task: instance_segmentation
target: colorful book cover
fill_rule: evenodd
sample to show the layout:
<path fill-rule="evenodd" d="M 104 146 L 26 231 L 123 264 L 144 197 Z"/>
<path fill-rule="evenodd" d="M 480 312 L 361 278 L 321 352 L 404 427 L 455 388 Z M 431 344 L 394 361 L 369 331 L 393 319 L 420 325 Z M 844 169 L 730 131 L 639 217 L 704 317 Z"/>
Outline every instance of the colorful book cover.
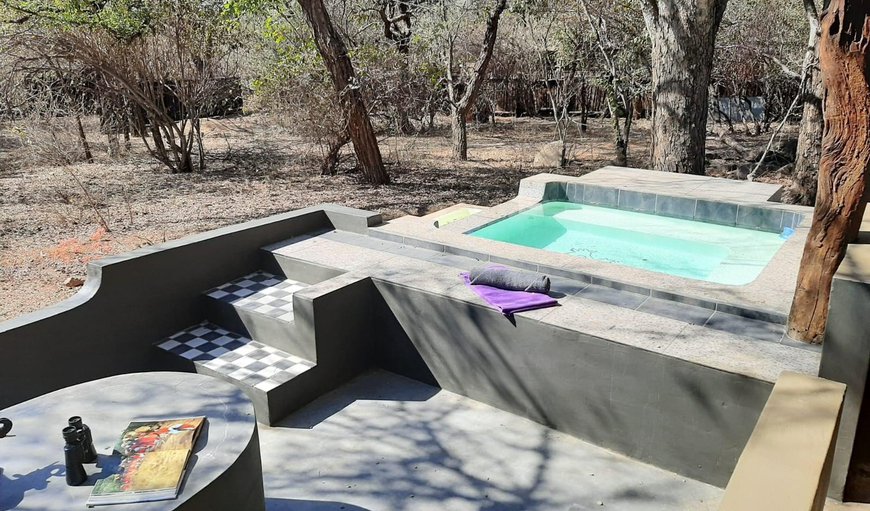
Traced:
<path fill-rule="evenodd" d="M 96 482 L 87 506 L 150 501 L 176 498 L 185 470 L 186 464 L 205 419 L 204 417 L 133 421 L 124 431 L 115 447 L 115 452 L 121 457 L 116 473 Z"/>

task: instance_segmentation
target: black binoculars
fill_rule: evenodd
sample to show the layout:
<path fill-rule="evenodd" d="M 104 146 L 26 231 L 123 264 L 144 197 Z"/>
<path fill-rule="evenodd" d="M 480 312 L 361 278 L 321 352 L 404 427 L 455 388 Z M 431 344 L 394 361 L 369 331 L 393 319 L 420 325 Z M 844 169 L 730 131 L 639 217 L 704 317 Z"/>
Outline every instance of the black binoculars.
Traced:
<path fill-rule="evenodd" d="M 66 443 L 64 447 L 66 471 L 66 480 L 68 485 L 77 486 L 83 483 L 88 478 L 82 463 L 90 463 L 96 461 L 97 455 L 93 444 L 92 435 L 89 427 L 83 423 L 81 417 L 75 416 L 68 420 L 69 425 L 62 430 L 62 435 Z"/>

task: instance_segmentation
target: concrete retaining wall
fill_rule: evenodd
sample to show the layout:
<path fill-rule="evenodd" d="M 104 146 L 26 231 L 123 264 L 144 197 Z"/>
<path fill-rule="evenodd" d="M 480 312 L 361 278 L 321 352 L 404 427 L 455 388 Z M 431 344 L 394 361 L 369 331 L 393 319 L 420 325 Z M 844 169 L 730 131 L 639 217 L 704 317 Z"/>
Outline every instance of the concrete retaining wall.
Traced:
<path fill-rule="evenodd" d="M 867 320 L 870 315 L 870 245 L 855 244 L 848 247 L 846 255 L 834 278 L 831 293 L 828 319 L 820 367 L 819 376 L 846 384 L 847 386 L 834 460 L 829 496 L 839 499 L 849 498 L 850 479 L 860 476 L 865 482 L 857 486 L 866 486 L 868 469 L 870 469 L 870 439 L 858 432 L 870 425 L 870 408 L 862 414 L 862 407 L 867 408 L 865 396 L 870 366 L 870 325 Z M 867 498 L 867 491 L 858 487 L 863 498 Z"/>
<path fill-rule="evenodd" d="M 725 485 L 772 389 L 772 384 L 740 375 L 728 373 L 588 335 L 516 317 L 515 324 L 492 309 L 378 280 L 374 281 L 384 303 L 379 313 L 377 363 L 386 369 L 462 394 L 644 461 L 717 486 Z"/>
<path fill-rule="evenodd" d="M 340 225 L 343 229 L 360 232 L 380 221 L 380 215 L 335 205 L 325 205 L 295 211 L 207 232 L 88 264 L 87 282 L 80 292 L 64 302 L 0 324 L 0 373 L 2 379 L 0 409 L 66 386 L 108 376 L 132 372 L 166 369 L 165 360 L 152 346 L 155 341 L 203 319 L 201 292 L 255 270 L 260 266 L 260 247 L 311 231 Z"/>

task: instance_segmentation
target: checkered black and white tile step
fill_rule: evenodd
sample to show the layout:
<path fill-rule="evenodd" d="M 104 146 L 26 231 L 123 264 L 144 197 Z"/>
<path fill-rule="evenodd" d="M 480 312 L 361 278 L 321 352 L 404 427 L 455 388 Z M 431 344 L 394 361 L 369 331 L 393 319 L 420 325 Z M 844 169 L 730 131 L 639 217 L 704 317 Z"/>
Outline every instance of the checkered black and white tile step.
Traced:
<path fill-rule="evenodd" d="M 307 286 L 303 283 L 279 277 L 262 271 L 258 271 L 212 289 L 205 293 L 208 297 L 242 308 L 286 321 L 293 321 L 293 294 Z"/>
<path fill-rule="evenodd" d="M 231 380 L 238 381 L 265 392 L 273 389 L 314 367 L 314 363 L 234 333 L 208 322 L 204 322 L 181 331 L 158 343 L 158 347 L 219 373 Z"/>

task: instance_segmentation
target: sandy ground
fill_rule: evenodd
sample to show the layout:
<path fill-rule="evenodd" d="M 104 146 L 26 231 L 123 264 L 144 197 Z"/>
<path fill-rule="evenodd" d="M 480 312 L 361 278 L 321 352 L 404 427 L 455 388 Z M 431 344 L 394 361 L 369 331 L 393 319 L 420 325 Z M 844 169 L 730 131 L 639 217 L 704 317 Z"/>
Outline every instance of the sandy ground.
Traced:
<path fill-rule="evenodd" d="M 554 140 L 554 124 L 540 119 L 498 119 L 496 125 L 471 126 L 468 163 L 450 160 L 449 132 L 443 127 L 426 135 L 384 138 L 380 146 L 394 182 L 378 189 L 361 183 L 348 156 L 336 176 L 319 176 L 317 161 L 319 149 L 282 129 L 279 119 L 260 114 L 204 122 L 208 169 L 201 173 L 173 176 L 149 158 L 141 141 L 134 140 L 131 150 L 115 160 L 107 157 L 105 139 L 96 132 L 96 119 L 86 120 L 96 162 L 58 165 L 45 164 L 44 152 L 37 152 L 35 146 L 23 144 L 15 123 L 0 124 L 0 322 L 62 300 L 77 291 L 64 285 L 69 277 L 83 278 L 87 261 L 230 224 L 324 202 L 332 202 L 382 212 L 388 218 L 409 214 L 420 215 L 460 201 L 490 206 L 515 196 L 520 178 L 553 169 L 532 168 L 533 157 L 543 145 Z M 558 172 L 576 176 L 612 162 L 611 133 L 607 119 L 593 119 L 587 133 L 574 133 L 574 163 Z M 649 148 L 649 125 L 645 120 L 636 121 L 630 148 L 630 166 L 646 167 Z M 737 136 L 742 144 L 758 148 L 766 144 L 766 137 Z M 707 146 L 719 153 L 730 150 L 712 136 Z M 724 169 L 711 169 L 710 174 L 723 175 Z"/>

